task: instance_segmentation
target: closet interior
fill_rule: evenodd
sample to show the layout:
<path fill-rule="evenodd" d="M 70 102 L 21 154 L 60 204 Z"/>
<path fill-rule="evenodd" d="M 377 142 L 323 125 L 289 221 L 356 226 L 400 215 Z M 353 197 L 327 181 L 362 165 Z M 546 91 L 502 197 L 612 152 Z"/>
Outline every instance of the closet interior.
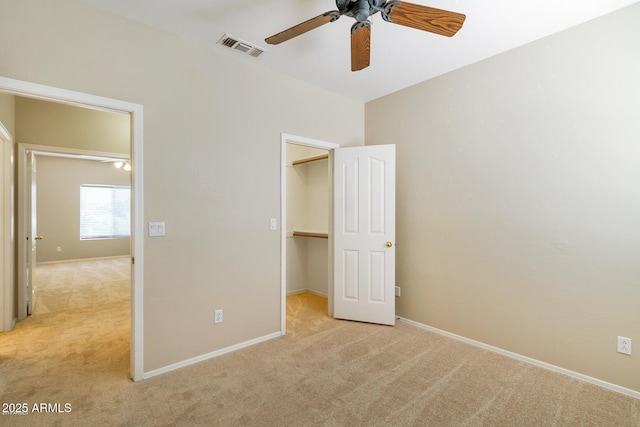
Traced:
<path fill-rule="evenodd" d="M 287 269 L 286 273 L 287 295 L 306 291 L 324 296 L 328 295 L 328 244 L 329 208 L 329 172 L 328 151 L 311 147 L 287 143 L 286 148 L 286 239 Z"/>

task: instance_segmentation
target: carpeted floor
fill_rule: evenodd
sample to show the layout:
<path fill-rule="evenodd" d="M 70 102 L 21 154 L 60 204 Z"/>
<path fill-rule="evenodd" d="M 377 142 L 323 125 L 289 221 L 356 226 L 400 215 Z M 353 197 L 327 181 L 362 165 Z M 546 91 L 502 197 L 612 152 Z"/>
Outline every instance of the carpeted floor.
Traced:
<path fill-rule="evenodd" d="M 54 264 L 37 269 L 39 295 L 34 314 L 9 333 L 0 334 L 0 402 L 5 405 L 27 403 L 27 415 L 0 415 L 0 425 L 121 426 L 205 425 L 218 426 L 640 426 L 640 401 L 399 322 L 396 328 L 329 319 L 326 299 L 307 293 L 287 297 L 288 335 L 137 383 L 128 380 L 129 352 L 129 293 L 128 258 L 93 262 Z"/>

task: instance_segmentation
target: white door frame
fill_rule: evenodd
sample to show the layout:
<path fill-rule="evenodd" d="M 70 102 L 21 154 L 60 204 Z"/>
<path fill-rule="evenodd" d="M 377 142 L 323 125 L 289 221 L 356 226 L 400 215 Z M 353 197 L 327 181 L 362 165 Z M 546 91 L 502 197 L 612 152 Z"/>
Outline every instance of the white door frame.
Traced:
<path fill-rule="evenodd" d="M 131 299 L 130 377 L 135 381 L 143 380 L 143 311 L 144 263 L 144 219 L 143 210 L 144 206 L 143 183 L 143 110 L 142 105 L 94 95 L 12 79 L 0 77 L 0 91 L 13 95 L 66 104 L 96 110 L 129 114 L 131 118 L 132 200 L 132 225 L 133 233 L 131 241 L 132 260 Z"/>
<path fill-rule="evenodd" d="M 281 335 L 286 335 L 286 302 L 287 288 L 286 277 L 287 267 L 286 262 L 287 258 L 286 247 L 286 213 L 287 209 L 286 174 L 287 165 L 286 154 L 286 144 L 288 143 L 307 146 L 315 148 L 324 149 L 329 151 L 329 208 L 328 239 L 329 260 L 327 268 L 329 269 L 328 280 L 328 299 L 329 315 L 333 315 L 333 246 L 332 242 L 333 228 L 333 171 L 332 166 L 333 150 L 340 147 L 339 144 L 283 133 L 281 135 L 281 214 L 280 218 L 281 240 Z"/>
<path fill-rule="evenodd" d="M 2 222 L 0 223 L 2 239 L 0 243 L 0 332 L 7 332 L 13 329 L 16 321 L 15 304 L 15 271 L 14 266 L 15 242 L 13 225 L 15 217 L 14 193 L 15 189 L 14 168 L 15 162 L 14 158 L 13 137 L 0 121 L 0 164 L 2 169 L 0 179 L 2 186 L 0 190 L 0 209 L 2 209 Z"/>

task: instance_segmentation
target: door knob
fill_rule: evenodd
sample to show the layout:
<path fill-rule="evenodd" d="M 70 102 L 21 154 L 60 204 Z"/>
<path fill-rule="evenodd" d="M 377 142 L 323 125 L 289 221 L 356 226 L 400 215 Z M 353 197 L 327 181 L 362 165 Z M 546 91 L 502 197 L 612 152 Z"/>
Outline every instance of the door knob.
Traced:
<path fill-rule="evenodd" d="M 389 241 L 387 241 L 385 245 L 389 248 L 393 246 L 393 244 Z"/>
<path fill-rule="evenodd" d="M 43 238 L 43 236 L 35 236 L 35 240 L 42 240 Z"/>

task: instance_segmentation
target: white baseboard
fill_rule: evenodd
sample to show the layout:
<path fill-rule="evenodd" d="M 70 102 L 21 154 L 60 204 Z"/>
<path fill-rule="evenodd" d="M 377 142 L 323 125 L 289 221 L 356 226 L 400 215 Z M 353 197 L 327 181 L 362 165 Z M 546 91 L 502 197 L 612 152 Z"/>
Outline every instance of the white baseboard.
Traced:
<path fill-rule="evenodd" d="M 89 258 L 73 259 L 69 259 L 49 261 L 37 262 L 37 265 L 42 265 L 55 264 L 72 262 L 93 261 L 104 260 L 124 258 L 131 258 L 131 255 L 116 255 L 112 256 L 98 257 Z"/>
<path fill-rule="evenodd" d="M 192 358 L 151 371 L 143 373 L 142 379 L 147 379 L 162 374 L 184 367 L 203 361 L 229 353 L 263 342 L 276 338 L 281 337 L 281 332 L 276 332 L 271 334 L 231 346 Z"/>
<path fill-rule="evenodd" d="M 563 368 L 506 350 L 461 336 L 401 317 L 396 318 L 406 323 L 465 343 L 490 351 L 521 361 L 561 374 L 616 392 L 638 399 L 640 399 L 640 392 L 585 375 Z"/>
<path fill-rule="evenodd" d="M 287 291 L 286 295 L 288 296 L 303 293 L 311 293 L 328 299 L 328 295 L 314 290 L 308 289 L 300 289 L 302 290 L 297 290 Z"/>

